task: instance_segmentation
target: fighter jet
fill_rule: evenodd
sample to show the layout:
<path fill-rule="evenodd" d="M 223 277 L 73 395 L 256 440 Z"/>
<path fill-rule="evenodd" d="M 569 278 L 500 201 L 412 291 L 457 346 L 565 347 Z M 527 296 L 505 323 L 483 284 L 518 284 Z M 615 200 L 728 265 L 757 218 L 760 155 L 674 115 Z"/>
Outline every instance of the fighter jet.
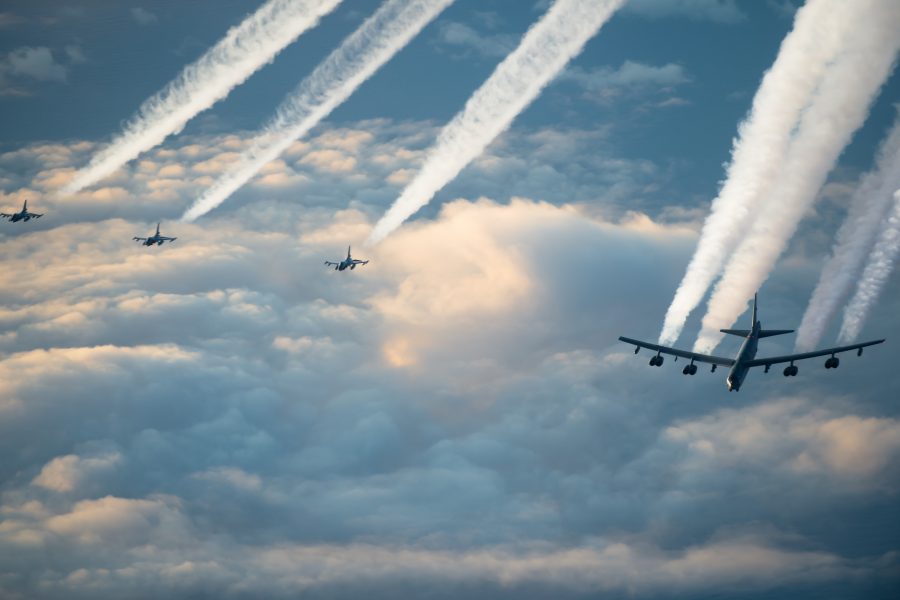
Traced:
<path fill-rule="evenodd" d="M 368 259 L 364 261 L 351 258 L 351 249 L 349 245 L 346 259 L 339 262 L 325 261 L 325 266 L 334 266 L 336 271 L 343 271 L 348 268 L 352 270 L 358 265 L 364 265 L 368 263 Z"/>
<path fill-rule="evenodd" d="M 0 217 L 9 219 L 10 222 L 24 221 L 28 221 L 33 218 L 40 218 L 43 214 L 32 213 L 27 210 L 27 198 L 24 202 L 23 209 L 19 212 L 10 214 L 8 213 L 0 213 Z"/>
<path fill-rule="evenodd" d="M 753 367 L 764 366 L 767 374 L 773 364 L 790 363 L 783 371 L 785 377 L 797 376 L 798 370 L 795 361 L 821 356 L 829 356 L 824 365 L 826 369 L 838 368 L 840 361 L 836 354 L 857 349 L 857 355 L 861 356 L 865 347 L 883 343 L 883 339 L 796 354 L 763 358 L 756 358 L 758 341 L 763 338 L 790 333 L 794 330 L 764 330 L 757 318 L 757 299 L 755 294 L 753 306 L 751 329 L 722 329 L 721 332 L 745 338 L 737 355 L 734 359 L 701 354 L 649 343 L 621 336 L 617 339 L 623 342 L 635 345 L 635 355 L 642 347 L 657 352 L 649 361 L 650 366 L 661 366 L 664 361 L 663 353 L 682 358 L 690 359 L 690 363 L 683 368 L 682 373 L 686 375 L 693 375 L 698 371 L 695 362 L 712 364 L 711 372 L 715 372 L 718 366 L 731 367 L 726 380 L 729 391 L 739 391 L 748 372 Z"/>
<path fill-rule="evenodd" d="M 160 225 L 158 222 L 155 235 L 148 237 L 134 237 L 133 240 L 142 242 L 142 245 L 149 246 L 156 244 L 161 246 L 165 241 L 173 242 L 178 238 L 164 236 L 160 235 Z"/>

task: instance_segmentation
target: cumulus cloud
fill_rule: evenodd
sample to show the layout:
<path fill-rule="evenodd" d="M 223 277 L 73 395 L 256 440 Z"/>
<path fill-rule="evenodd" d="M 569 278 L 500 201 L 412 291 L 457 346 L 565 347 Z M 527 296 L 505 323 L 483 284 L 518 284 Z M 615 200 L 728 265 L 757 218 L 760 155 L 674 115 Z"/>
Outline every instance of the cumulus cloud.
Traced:
<path fill-rule="evenodd" d="M 816 401 L 775 397 L 784 380 L 753 378 L 748 402 L 723 408 L 721 374 L 683 378 L 678 365 L 652 369 L 615 340 L 620 334 L 650 335 L 697 237 L 694 214 L 637 212 L 645 183 L 660 176 L 653 164 L 618 158 L 603 131 L 516 130 L 461 178 L 449 202 L 371 250 L 368 267 L 340 274 L 321 265 L 364 240 L 375 217 L 397 192 L 388 175 L 416 166 L 434 132 L 432 124 L 371 121 L 323 130 L 292 148 L 264 176 L 304 176 L 281 187 L 256 185 L 203 226 L 162 222 L 177 243 L 147 250 L 129 241 L 153 228 L 157 214 L 178 215 L 208 175 L 192 168 L 241 150 L 242 136 L 187 136 L 114 175 L 115 184 L 59 202 L 41 186 L 91 150 L 91 144 L 39 144 L 0 155 L 4 206 L 27 194 L 48 213 L 34 228 L 4 228 L 0 251 L 17 269 L 0 270 L 0 564 L 0 595 L 59 597 L 338 597 L 422 595 L 521 597 L 539 588 L 557 597 L 699 595 L 737 589 L 762 597 L 774 588 L 800 594 L 855 582 L 874 590 L 897 567 L 892 533 L 822 537 L 828 514 L 887 522 L 894 512 L 898 462 L 897 420 L 856 387 L 875 371 L 896 386 L 888 360 L 874 353 L 827 383 L 800 374 Z M 326 168 L 339 158 L 357 161 L 353 176 Z M 460 193 L 478 189 L 498 192 L 494 198 Z M 513 194 L 529 185 L 538 197 Z"/>

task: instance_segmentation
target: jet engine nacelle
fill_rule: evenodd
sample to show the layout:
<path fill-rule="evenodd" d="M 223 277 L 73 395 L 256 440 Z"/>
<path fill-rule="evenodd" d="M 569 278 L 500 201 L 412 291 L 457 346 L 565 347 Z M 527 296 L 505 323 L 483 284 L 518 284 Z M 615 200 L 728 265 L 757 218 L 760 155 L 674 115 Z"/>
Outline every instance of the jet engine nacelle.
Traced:
<path fill-rule="evenodd" d="M 794 365 L 790 365 L 784 369 L 783 373 L 785 377 L 789 377 L 796 376 L 798 373 L 798 367 Z"/>
<path fill-rule="evenodd" d="M 692 375 L 696 374 L 697 370 L 697 366 L 694 364 L 689 364 L 684 367 L 682 371 L 684 375 Z"/>
<path fill-rule="evenodd" d="M 826 360 L 824 365 L 826 369 L 831 369 L 839 367 L 840 362 L 839 357 L 833 356 Z"/>
<path fill-rule="evenodd" d="M 664 361 L 664 357 L 660 355 L 656 355 L 652 357 L 651 358 L 649 364 L 651 366 L 656 366 L 658 367 L 662 365 Z"/>

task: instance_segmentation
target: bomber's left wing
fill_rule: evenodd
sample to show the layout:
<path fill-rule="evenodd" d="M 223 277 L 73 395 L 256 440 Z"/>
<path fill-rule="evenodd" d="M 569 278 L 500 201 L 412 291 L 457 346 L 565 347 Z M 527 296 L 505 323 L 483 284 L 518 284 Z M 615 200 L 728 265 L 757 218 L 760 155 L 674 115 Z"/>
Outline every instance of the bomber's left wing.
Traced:
<path fill-rule="evenodd" d="M 731 366 L 735 363 L 734 359 L 702 354 L 654 344 L 621 336 L 618 339 L 623 342 L 636 346 L 635 353 L 641 348 L 645 348 L 662 354 L 666 354 L 689 359 L 693 361 L 724 366 Z"/>
<path fill-rule="evenodd" d="M 866 347 L 883 343 L 886 339 L 880 339 L 866 342 L 802 353 L 774 357 L 758 358 L 745 363 L 749 367 L 762 366 L 790 362 L 822 356 L 832 356 L 836 354 L 853 350 L 858 350 L 858 355 L 862 355 L 862 349 Z"/>

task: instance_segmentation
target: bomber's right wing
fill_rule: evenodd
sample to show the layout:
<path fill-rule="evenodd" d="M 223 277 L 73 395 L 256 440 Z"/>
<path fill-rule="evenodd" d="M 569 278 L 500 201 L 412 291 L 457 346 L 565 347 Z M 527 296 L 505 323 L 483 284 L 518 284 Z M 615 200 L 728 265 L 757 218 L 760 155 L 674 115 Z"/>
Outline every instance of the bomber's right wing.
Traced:
<path fill-rule="evenodd" d="M 880 339 L 871 341 L 843 346 L 824 349 L 803 353 L 772 357 L 757 358 L 746 363 L 749 367 L 762 366 L 770 366 L 774 364 L 798 361 L 805 359 L 823 356 L 833 356 L 839 353 L 855 350 L 861 355 L 863 348 L 883 343 L 886 339 Z"/>
<path fill-rule="evenodd" d="M 641 348 L 645 348 L 662 354 L 666 354 L 689 359 L 692 361 L 724 366 L 731 366 L 735 363 L 734 359 L 702 354 L 668 347 L 620 336 L 618 339 L 623 342 L 636 346 L 635 353 Z"/>

